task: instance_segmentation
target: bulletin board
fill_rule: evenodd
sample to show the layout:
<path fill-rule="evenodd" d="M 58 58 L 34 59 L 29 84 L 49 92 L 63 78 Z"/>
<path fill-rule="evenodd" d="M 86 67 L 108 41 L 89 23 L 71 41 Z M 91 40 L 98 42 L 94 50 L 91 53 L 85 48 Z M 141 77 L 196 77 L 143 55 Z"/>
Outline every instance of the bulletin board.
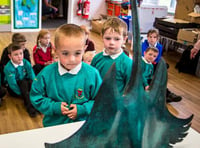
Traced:
<path fill-rule="evenodd" d="M 0 0 L 0 32 L 10 31 L 11 29 L 11 6 L 10 0 Z"/>
<path fill-rule="evenodd" d="M 11 20 L 10 15 L 10 1 L 8 0 L 1 0 L 0 3 L 0 25 L 3 24 L 10 24 Z"/>
<path fill-rule="evenodd" d="M 12 0 L 11 3 L 12 8 L 11 23 L 12 28 L 11 29 L 12 32 L 30 32 L 39 31 L 41 28 L 41 1 L 39 0 Z"/>

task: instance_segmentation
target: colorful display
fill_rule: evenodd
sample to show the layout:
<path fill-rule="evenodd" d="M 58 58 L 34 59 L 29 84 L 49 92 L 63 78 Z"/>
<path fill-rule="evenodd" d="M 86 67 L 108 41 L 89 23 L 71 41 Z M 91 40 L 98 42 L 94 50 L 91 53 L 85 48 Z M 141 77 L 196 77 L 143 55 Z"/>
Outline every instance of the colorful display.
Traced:
<path fill-rule="evenodd" d="M 10 15 L 11 17 L 10 12 L 11 14 L 10 9 L 10 0 L 1 0 L 0 3 L 0 24 L 10 24 L 11 20 Z"/>
<path fill-rule="evenodd" d="M 39 27 L 39 14 L 40 16 L 39 7 L 39 0 L 14 0 L 13 3 L 13 21 L 14 29 L 38 29 Z"/>

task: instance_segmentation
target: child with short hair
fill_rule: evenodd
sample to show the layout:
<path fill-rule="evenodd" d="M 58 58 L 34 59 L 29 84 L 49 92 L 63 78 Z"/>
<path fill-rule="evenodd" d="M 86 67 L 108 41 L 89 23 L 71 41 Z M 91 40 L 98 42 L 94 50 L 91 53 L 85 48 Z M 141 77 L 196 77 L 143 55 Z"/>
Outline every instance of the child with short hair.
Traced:
<path fill-rule="evenodd" d="M 42 29 L 38 34 L 36 44 L 33 49 L 33 57 L 35 64 L 33 67 L 34 71 L 36 75 L 47 65 L 51 64 L 53 61 L 52 53 L 54 49 L 54 48 L 51 42 L 50 41 L 50 32 L 46 29 Z"/>
<path fill-rule="evenodd" d="M 102 36 L 104 44 L 104 47 L 103 52 L 98 53 L 93 59 L 91 65 L 98 69 L 102 78 L 103 78 L 113 63 L 116 63 L 116 69 L 117 73 L 116 74 L 117 86 L 120 93 L 122 95 L 127 84 L 130 78 L 132 67 L 132 60 L 123 52 L 122 45 L 126 42 L 127 36 L 127 24 L 122 20 L 116 17 L 111 17 L 104 22 L 102 29 Z"/>
<path fill-rule="evenodd" d="M 88 51 L 84 53 L 83 58 L 83 62 L 84 62 L 90 65 L 92 60 L 96 54 L 95 55 L 95 51 Z"/>
<path fill-rule="evenodd" d="M 22 47 L 23 51 L 24 58 L 30 62 L 31 63 L 30 55 L 29 50 L 25 47 L 26 43 L 26 41 L 27 41 L 25 36 L 23 34 L 19 33 L 14 33 L 12 36 L 12 43 L 17 44 L 18 44 Z M 9 60 L 10 62 L 10 59 L 8 55 L 8 51 L 9 45 L 12 45 L 10 44 L 5 48 L 4 49 L 1 57 L 0 66 L 0 71 L 2 75 L 1 76 L 1 83 L 2 85 L 6 85 L 5 83 L 4 76 L 5 78 L 3 70 L 5 66 L 8 62 Z"/>
<path fill-rule="evenodd" d="M 153 47 L 157 48 L 159 52 L 157 57 L 153 63 L 153 64 L 157 64 L 160 60 L 162 55 L 163 50 L 163 46 L 158 42 L 159 40 L 159 31 L 156 29 L 150 29 L 147 33 L 147 39 L 143 41 L 145 42 L 142 43 L 142 56 L 144 56 L 144 53 L 148 47 Z"/>
<path fill-rule="evenodd" d="M 163 48 L 163 46 L 158 42 L 159 40 L 159 31 L 156 29 L 150 29 L 147 34 L 147 38 L 142 44 L 142 56 L 144 56 L 144 53 L 148 47 L 156 47 L 158 49 L 159 53 L 157 57 L 153 63 L 154 67 L 154 70 L 157 65 L 157 64 L 160 60 L 162 56 Z M 177 95 L 173 93 L 167 88 L 166 91 L 166 101 L 169 102 L 176 102 L 181 101 L 182 97 Z M 166 64 L 167 67 L 170 65 Z"/>
<path fill-rule="evenodd" d="M 7 89 L 10 95 L 14 97 L 22 97 L 24 101 L 24 104 L 28 113 L 29 113 L 30 117 L 35 117 L 36 115 L 36 111 L 32 105 L 30 101 L 29 93 L 31 86 L 31 84 L 35 76 L 34 72 L 30 63 L 28 60 L 24 59 L 23 54 L 23 47 L 17 44 L 11 44 L 9 49 L 8 50 L 8 55 L 10 59 L 10 60 L 6 65 L 4 69 L 4 72 L 6 80 L 8 84 L 8 85 Z"/>
<path fill-rule="evenodd" d="M 32 104 L 42 113 L 44 114 L 43 123 L 44 126 L 50 126 L 84 120 L 86 120 L 90 113 L 93 106 L 94 100 L 102 81 L 100 76 L 97 70 L 93 67 L 81 61 L 86 47 L 85 43 L 86 39 L 84 31 L 78 26 L 74 24 L 64 24 L 57 29 L 55 33 L 55 50 L 58 57 L 58 62 L 54 62 L 54 63 L 45 67 L 38 75 L 34 81 L 32 85 L 30 96 Z"/>
<path fill-rule="evenodd" d="M 88 28 L 84 25 L 79 26 L 84 30 L 86 37 L 86 43 L 87 47 L 85 51 L 85 52 L 90 51 L 95 51 L 95 46 L 92 40 L 89 39 L 89 36 L 90 32 Z"/>
<path fill-rule="evenodd" d="M 143 85 L 146 91 L 149 90 L 149 85 L 152 79 L 154 72 L 154 67 L 152 63 L 154 62 L 157 57 L 159 53 L 158 49 L 154 47 L 148 47 L 144 53 L 144 56 L 142 56 L 142 69 L 143 75 L 142 73 L 143 79 Z"/>

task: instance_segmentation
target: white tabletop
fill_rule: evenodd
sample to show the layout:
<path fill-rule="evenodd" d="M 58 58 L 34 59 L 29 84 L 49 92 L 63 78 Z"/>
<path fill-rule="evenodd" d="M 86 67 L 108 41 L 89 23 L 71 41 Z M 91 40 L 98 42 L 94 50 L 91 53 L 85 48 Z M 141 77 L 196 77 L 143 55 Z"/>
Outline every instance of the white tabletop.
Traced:
<path fill-rule="evenodd" d="M 53 143 L 61 141 L 65 139 L 77 131 L 84 123 L 84 121 L 80 122 L 79 122 L 61 125 L 43 128 L 36 129 L 19 132 L 6 134 L 0 135 L 0 148 L 45 148 L 44 144 L 45 142 L 49 143 Z M 200 148 L 200 134 L 191 128 L 190 127 L 189 132 L 189 133 L 184 139 L 181 143 L 177 143 L 174 147 L 175 148 Z"/>

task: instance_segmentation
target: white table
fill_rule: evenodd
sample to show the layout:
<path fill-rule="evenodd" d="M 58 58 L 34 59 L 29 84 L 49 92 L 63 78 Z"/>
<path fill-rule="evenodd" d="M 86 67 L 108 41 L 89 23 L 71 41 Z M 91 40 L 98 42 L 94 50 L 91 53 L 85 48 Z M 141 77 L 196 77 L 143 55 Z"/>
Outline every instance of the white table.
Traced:
<path fill-rule="evenodd" d="M 44 144 L 45 142 L 50 143 L 54 143 L 62 140 L 65 139 L 71 135 L 79 129 L 84 123 L 84 121 L 80 122 L 79 122 L 61 125 L 44 128 L 42 128 L 30 130 L 19 132 L 6 134 L 0 135 L 0 148 L 44 148 Z M 181 143 L 177 143 L 174 147 L 175 148 L 200 148 L 200 134 L 191 128 L 190 127 L 189 133 Z"/>

